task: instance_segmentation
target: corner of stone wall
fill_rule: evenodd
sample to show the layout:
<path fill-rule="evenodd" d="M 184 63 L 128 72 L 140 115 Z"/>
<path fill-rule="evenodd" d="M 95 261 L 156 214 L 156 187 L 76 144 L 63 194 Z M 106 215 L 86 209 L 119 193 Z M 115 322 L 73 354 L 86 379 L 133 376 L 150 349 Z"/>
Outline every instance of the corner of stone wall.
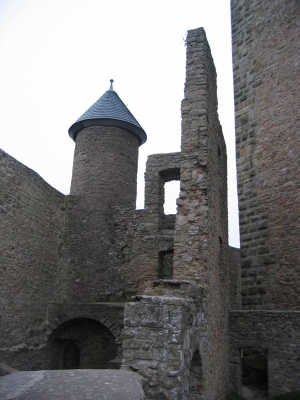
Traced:
<path fill-rule="evenodd" d="M 241 287 L 241 267 L 240 248 L 234 248 L 229 246 L 229 285 L 230 307 L 231 310 L 238 310 L 242 308 Z"/>
<path fill-rule="evenodd" d="M 229 295 L 228 232 L 227 209 L 227 163 L 226 148 L 220 123 L 218 119 L 216 73 L 209 45 L 203 28 L 188 31 L 186 43 L 187 49 L 185 95 L 181 108 L 182 116 L 181 177 L 181 185 L 180 202 L 177 210 L 174 240 L 174 279 L 186 279 L 204 287 L 203 304 L 204 316 L 201 334 L 203 367 L 205 371 L 204 384 L 207 398 L 223 398 L 227 389 L 228 355 L 228 312 L 230 308 Z"/>
<path fill-rule="evenodd" d="M 187 399 L 189 390 L 189 378 L 191 371 L 191 360 L 196 349 L 200 350 L 199 337 L 199 330 L 201 325 L 202 309 L 201 305 L 203 289 L 189 282 L 166 281 L 157 281 L 153 288 L 151 296 L 143 295 L 135 297 L 135 302 L 125 303 L 123 339 L 123 364 L 122 368 L 137 372 L 144 378 L 143 385 L 147 398 L 158 398 Z"/>

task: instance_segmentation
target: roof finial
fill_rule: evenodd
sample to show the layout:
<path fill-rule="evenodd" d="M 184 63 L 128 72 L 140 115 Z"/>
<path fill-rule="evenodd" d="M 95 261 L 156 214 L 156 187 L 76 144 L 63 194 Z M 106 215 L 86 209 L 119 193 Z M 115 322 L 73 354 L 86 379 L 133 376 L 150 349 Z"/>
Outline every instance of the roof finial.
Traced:
<path fill-rule="evenodd" d="M 114 80 L 112 79 L 110 79 L 111 84 L 110 85 L 110 89 L 109 90 L 113 91 L 113 84 Z"/>

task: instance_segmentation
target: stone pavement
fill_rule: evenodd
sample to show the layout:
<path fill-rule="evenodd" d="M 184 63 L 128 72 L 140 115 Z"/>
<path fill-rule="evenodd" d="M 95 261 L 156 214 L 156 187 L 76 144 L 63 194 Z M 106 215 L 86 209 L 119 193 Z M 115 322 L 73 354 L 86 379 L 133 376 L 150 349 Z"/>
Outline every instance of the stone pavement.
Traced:
<path fill-rule="evenodd" d="M 85 400 L 89 399 L 94 400 L 144 400 L 144 394 L 141 383 L 141 378 L 137 373 L 119 370 L 50 370 L 46 371 L 16 372 L 0 378 L 0 400 L 11 400 L 15 399 L 22 400 Z"/>
<path fill-rule="evenodd" d="M 268 393 L 267 389 L 263 390 L 258 388 L 252 387 L 243 386 L 242 389 L 242 393 L 244 398 L 248 400 L 268 400 Z"/>

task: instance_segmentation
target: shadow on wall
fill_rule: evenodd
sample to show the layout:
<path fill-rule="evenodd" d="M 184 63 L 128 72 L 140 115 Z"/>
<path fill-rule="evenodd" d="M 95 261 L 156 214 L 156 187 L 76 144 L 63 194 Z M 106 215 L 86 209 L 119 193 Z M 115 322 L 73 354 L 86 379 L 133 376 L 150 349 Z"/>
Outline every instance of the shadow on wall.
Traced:
<path fill-rule="evenodd" d="M 109 329 L 99 322 L 91 319 L 84 318 L 68 320 L 53 331 L 49 338 L 49 342 L 51 358 L 50 369 L 105 369 L 110 368 L 110 362 L 117 357 L 117 347 L 114 336 Z"/>

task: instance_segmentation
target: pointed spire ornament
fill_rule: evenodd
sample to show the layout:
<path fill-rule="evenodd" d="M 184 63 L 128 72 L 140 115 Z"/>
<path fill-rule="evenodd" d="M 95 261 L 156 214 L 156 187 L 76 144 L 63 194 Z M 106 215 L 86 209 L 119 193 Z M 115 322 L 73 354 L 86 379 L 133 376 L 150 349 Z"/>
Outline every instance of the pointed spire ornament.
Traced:
<path fill-rule="evenodd" d="M 112 91 L 113 91 L 113 84 L 114 80 L 112 79 L 110 79 L 110 83 L 111 81 L 109 90 Z"/>

